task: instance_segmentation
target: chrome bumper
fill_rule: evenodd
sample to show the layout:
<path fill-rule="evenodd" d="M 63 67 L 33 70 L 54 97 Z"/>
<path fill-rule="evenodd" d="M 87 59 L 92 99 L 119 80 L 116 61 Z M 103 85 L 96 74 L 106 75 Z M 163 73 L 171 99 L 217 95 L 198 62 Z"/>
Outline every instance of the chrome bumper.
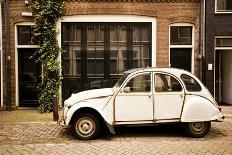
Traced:
<path fill-rule="evenodd" d="M 64 110 L 63 108 L 59 114 L 59 120 L 56 122 L 63 127 L 68 127 L 68 125 L 66 125 L 64 115 Z"/>
<path fill-rule="evenodd" d="M 225 118 L 225 117 L 222 113 L 222 117 L 220 117 L 214 121 L 218 122 L 223 122 Z"/>

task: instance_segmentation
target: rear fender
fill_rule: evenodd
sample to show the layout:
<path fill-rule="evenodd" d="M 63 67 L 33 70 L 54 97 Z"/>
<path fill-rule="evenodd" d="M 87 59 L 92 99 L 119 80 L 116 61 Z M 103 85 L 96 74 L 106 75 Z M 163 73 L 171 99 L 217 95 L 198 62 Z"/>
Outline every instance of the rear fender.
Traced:
<path fill-rule="evenodd" d="M 185 101 L 181 117 L 181 122 L 193 122 L 206 121 L 210 121 L 218 119 L 224 116 L 222 114 L 219 110 L 212 102 L 207 99 L 201 96 L 191 95 L 186 95 L 185 100 Z"/>

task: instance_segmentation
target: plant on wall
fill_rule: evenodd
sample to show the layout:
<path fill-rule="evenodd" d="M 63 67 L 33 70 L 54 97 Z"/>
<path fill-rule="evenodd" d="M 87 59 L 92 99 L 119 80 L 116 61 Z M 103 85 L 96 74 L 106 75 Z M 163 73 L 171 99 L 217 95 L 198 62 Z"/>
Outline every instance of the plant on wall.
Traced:
<path fill-rule="evenodd" d="M 58 19 L 62 17 L 64 9 L 64 0 L 32 0 L 32 8 L 35 15 L 34 20 L 35 24 L 33 32 L 33 41 L 40 45 L 40 47 L 34 55 L 37 62 L 42 64 L 42 69 L 41 82 L 38 87 L 39 91 L 39 110 L 42 112 L 47 112 L 51 111 L 52 105 L 52 99 L 53 95 L 58 96 L 59 88 L 61 81 L 60 73 L 61 71 L 60 64 L 58 61 L 58 56 L 62 51 L 58 45 L 56 38 L 56 24 Z"/>

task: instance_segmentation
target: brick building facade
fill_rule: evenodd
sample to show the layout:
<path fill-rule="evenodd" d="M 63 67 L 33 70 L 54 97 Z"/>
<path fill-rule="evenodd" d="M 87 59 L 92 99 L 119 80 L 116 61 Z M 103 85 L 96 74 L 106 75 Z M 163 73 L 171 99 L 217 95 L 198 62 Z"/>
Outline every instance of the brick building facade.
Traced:
<path fill-rule="evenodd" d="M 177 67 L 186 69 L 201 78 L 201 57 L 202 53 L 201 42 L 201 15 L 201 5 L 200 0 L 116 0 L 112 1 L 108 0 L 103 1 L 93 0 L 66 0 L 65 14 L 57 24 L 57 38 L 59 45 L 67 51 L 60 59 L 61 63 L 63 80 L 61 94 L 63 99 L 67 98 L 72 92 L 78 92 L 82 90 L 95 88 L 112 86 L 124 70 L 137 67 L 144 67 L 148 66 L 159 67 Z M 27 98 L 29 91 L 32 92 L 31 96 L 36 93 L 25 89 L 26 82 L 26 78 L 34 79 L 34 83 L 39 82 L 36 78 L 39 74 L 41 69 L 39 65 L 34 63 L 28 59 L 29 55 L 39 46 L 33 45 L 28 40 L 32 34 L 33 17 L 30 14 L 30 10 L 23 0 L 11 0 L 9 6 L 9 23 L 10 47 L 9 52 L 11 57 L 10 66 L 10 79 L 7 78 L 7 67 L 5 66 L 3 72 L 3 107 L 6 107 L 6 103 L 9 103 L 7 95 L 7 80 L 11 82 L 10 89 L 11 95 L 10 99 L 11 107 L 24 106 L 29 106 L 35 102 L 34 98 Z M 34 85 L 30 84 L 34 90 Z"/>
<path fill-rule="evenodd" d="M 232 92 L 232 83 L 230 82 L 232 77 L 231 74 L 232 68 L 229 66 L 232 66 L 232 28 L 231 30 L 232 24 L 232 1 L 228 0 L 206 0 L 205 3 L 205 68 L 205 84 L 211 92 L 215 97 L 218 102 L 227 103 L 232 104 L 232 98 L 230 97 Z"/>

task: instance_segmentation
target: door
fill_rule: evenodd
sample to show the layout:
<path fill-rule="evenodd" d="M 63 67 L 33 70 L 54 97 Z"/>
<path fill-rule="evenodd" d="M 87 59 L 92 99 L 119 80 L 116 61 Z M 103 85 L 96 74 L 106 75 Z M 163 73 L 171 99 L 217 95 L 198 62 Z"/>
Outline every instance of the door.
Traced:
<path fill-rule="evenodd" d="M 182 109 L 184 98 L 184 91 L 182 86 L 178 80 L 173 76 L 168 74 L 160 73 L 156 73 L 154 76 L 154 86 L 155 84 L 154 90 L 154 112 L 155 116 L 154 117 L 155 120 L 159 120 L 180 119 Z"/>
<path fill-rule="evenodd" d="M 142 121 L 146 121 L 153 120 L 153 99 L 151 90 L 151 73 L 147 72 L 148 73 L 137 74 L 132 77 L 128 81 L 123 87 L 123 88 L 120 93 L 116 96 L 115 101 L 115 121 L 118 122 L 129 122 Z"/>
<path fill-rule="evenodd" d="M 230 50 L 225 50 L 227 51 L 222 51 L 221 60 L 222 60 L 221 63 L 221 81 L 221 99 L 222 103 L 231 104 L 232 104 L 232 79 L 232 51 Z"/>
<path fill-rule="evenodd" d="M 18 70 L 19 76 L 19 106 L 38 106 L 38 93 L 36 88 L 38 84 L 40 81 L 39 74 L 40 76 L 40 64 L 34 62 L 36 61 L 30 57 L 34 54 L 34 53 L 36 49 L 32 49 L 28 48 L 26 49 L 18 49 L 18 62 L 19 66 Z"/>

